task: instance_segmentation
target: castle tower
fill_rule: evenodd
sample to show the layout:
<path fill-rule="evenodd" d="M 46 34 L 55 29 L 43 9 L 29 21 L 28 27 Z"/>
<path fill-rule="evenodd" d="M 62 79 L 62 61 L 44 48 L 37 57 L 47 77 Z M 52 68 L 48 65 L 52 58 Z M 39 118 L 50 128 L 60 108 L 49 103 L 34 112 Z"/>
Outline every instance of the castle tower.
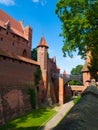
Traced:
<path fill-rule="evenodd" d="M 83 81 L 83 83 L 85 88 L 89 86 L 90 81 L 91 77 L 88 67 L 90 62 L 90 57 L 91 55 L 89 51 L 86 56 L 86 60 L 82 69 Z"/>
<path fill-rule="evenodd" d="M 47 52 L 48 46 L 45 40 L 44 36 L 42 36 L 40 42 L 38 43 L 37 50 L 37 58 L 38 62 L 40 65 L 42 73 L 43 83 L 44 81 L 44 87 L 46 91 L 47 85 L 47 73 L 48 65 L 48 61 Z"/>

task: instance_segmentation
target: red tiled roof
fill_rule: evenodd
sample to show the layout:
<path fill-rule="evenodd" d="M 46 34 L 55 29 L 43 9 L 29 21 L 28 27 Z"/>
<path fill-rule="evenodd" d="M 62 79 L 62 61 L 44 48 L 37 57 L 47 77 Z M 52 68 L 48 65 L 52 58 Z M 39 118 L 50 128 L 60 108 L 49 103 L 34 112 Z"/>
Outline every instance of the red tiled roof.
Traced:
<path fill-rule="evenodd" d="M 38 62 L 35 61 L 31 59 L 27 58 L 17 55 L 10 53 L 8 53 L 0 49 L 0 54 L 1 56 L 5 56 L 16 60 L 21 61 L 32 64 L 39 65 Z"/>
<path fill-rule="evenodd" d="M 0 9 L 0 26 L 4 28 L 5 28 L 5 25 L 9 20 L 10 24 L 10 31 L 11 31 L 16 34 L 26 39 L 26 37 L 24 35 L 24 31 L 22 26 L 20 22 L 17 21 L 4 12 Z"/>
<path fill-rule="evenodd" d="M 48 48 L 48 46 L 45 40 L 44 36 L 42 36 L 40 42 L 39 42 L 37 47 L 39 47 L 43 46 Z"/>

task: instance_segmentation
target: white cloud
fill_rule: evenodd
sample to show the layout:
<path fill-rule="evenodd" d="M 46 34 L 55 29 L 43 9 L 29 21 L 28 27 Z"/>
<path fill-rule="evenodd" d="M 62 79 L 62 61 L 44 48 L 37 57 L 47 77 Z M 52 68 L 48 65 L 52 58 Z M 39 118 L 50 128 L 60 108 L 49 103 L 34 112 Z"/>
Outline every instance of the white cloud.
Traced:
<path fill-rule="evenodd" d="M 45 6 L 47 2 L 47 0 L 32 0 L 33 3 L 39 3 L 43 6 Z"/>
<path fill-rule="evenodd" d="M 12 5 L 10 6 L 15 5 L 15 1 L 13 0 L 0 0 L 0 4 L 3 4 L 7 6 Z"/>

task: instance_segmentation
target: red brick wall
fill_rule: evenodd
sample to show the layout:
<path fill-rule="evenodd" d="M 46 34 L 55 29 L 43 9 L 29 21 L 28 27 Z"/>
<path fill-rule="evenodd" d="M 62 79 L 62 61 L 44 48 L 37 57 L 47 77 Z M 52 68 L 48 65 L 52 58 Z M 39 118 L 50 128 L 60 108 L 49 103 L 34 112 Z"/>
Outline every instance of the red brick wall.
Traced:
<path fill-rule="evenodd" d="M 83 83 L 85 88 L 89 86 L 89 82 L 91 78 L 90 73 L 91 72 L 86 71 L 88 72 L 83 72 Z"/>
<path fill-rule="evenodd" d="M 24 55 L 26 57 L 31 58 L 31 42 L 30 44 L 28 40 L 30 39 L 27 40 L 19 36 L 14 34 L 15 33 L 11 33 L 11 32 L 4 29 L 0 27 L 0 49 L 5 50 L 3 51 L 9 52 L 14 54 L 23 56 L 23 54 L 24 51 L 26 51 L 26 55 Z"/>
<path fill-rule="evenodd" d="M 37 67 L 37 65 L 27 63 L 19 61 L 17 61 L 13 59 L 0 57 L 0 85 L 4 84 L 4 85 L 8 84 L 6 85 L 11 84 L 16 84 L 32 82 L 34 81 L 34 73 Z"/>
<path fill-rule="evenodd" d="M 58 78 L 53 78 L 52 75 L 54 73 L 58 75 L 60 74 L 58 73 L 57 69 L 55 61 L 54 63 L 52 59 L 48 59 L 48 87 L 50 87 L 50 96 L 52 100 L 53 105 L 54 103 L 58 103 L 59 99 L 59 93 L 58 95 L 59 91 L 59 78 L 57 77 Z"/>
<path fill-rule="evenodd" d="M 32 85 L 34 82 L 34 72 L 35 72 L 38 65 L 31 64 L 23 62 L 17 61 L 17 60 L 1 56 L 0 57 L 0 124 L 1 124 L 13 118 L 22 114 L 31 109 L 30 101 L 28 91 L 29 87 L 32 87 Z M 41 103 L 42 99 L 43 101 L 44 93 L 43 83 L 41 80 L 38 86 L 39 87 L 39 91 L 37 92 L 38 96 L 38 103 Z"/>

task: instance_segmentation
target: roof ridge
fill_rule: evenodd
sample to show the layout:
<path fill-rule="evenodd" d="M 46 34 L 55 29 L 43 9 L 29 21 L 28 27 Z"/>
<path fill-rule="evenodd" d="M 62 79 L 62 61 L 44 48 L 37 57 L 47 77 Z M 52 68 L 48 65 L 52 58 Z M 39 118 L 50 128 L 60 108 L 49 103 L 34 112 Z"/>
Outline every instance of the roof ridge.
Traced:
<path fill-rule="evenodd" d="M 0 8 L 0 22 L 1 20 L 0 25 L 1 27 L 5 28 L 5 26 L 4 26 L 7 21 L 9 20 L 10 22 L 12 32 L 16 33 L 17 34 L 26 39 L 24 35 L 24 28 L 23 28 L 21 23 L 19 22 L 21 21 L 18 21 L 13 18 L 8 14 L 2 10 Z"/>

